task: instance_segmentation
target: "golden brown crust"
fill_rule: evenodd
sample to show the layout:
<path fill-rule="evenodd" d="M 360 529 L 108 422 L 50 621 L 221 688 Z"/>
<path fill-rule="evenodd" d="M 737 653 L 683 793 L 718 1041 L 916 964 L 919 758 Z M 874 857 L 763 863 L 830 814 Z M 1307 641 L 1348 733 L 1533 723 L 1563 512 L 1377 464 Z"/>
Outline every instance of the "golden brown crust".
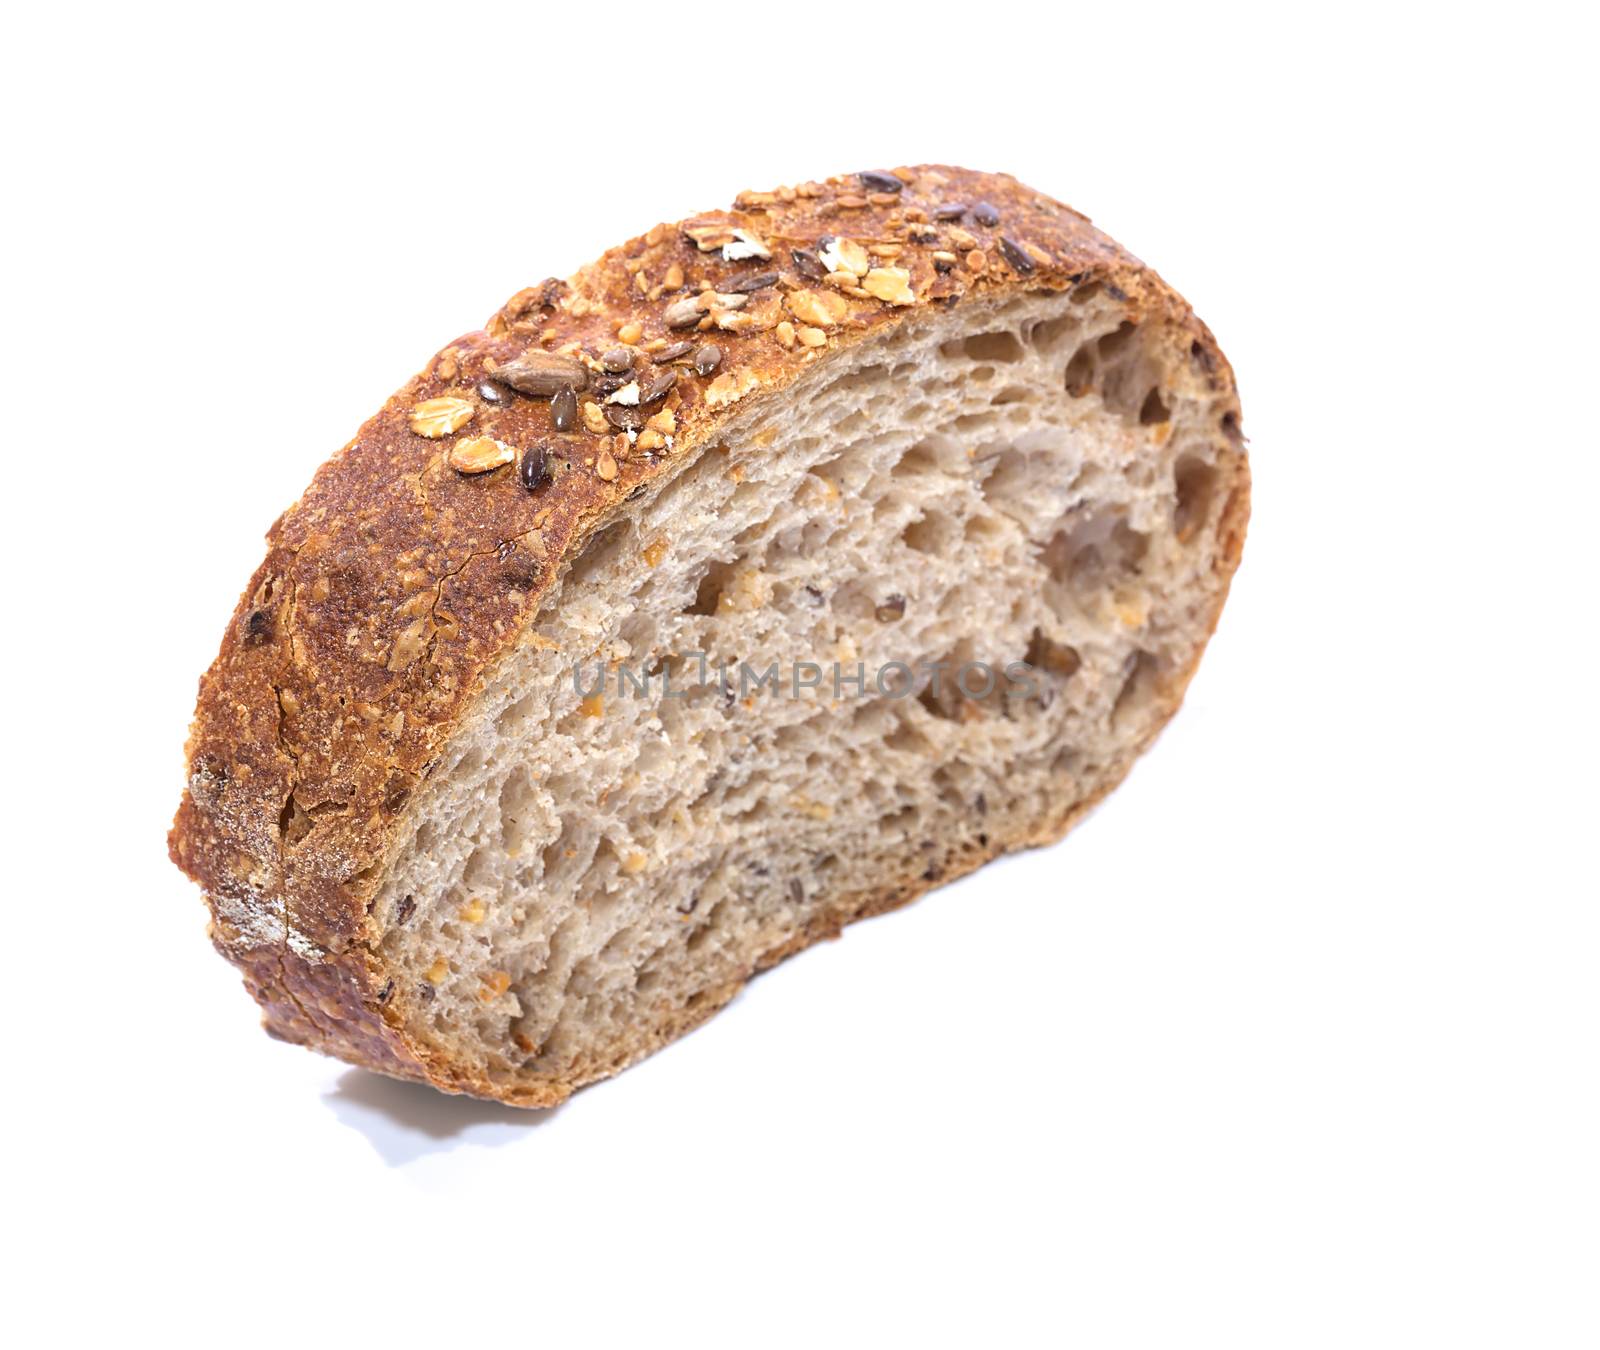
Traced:
<path fill-rule="evenodd" d="M 1159 314 L 1232 415 L 1224 430 L 1239 439 L 1231 371 L 1209 332 L 1165 283 L 1074 211 L 1009 178 L 928 165 L 738 196 L 733 207 L 651 229 L 571 277 L 520 290 L 485 326 L 450 343 L 318 471 L 307 493 L 270 528 L 267 556 L 246 590 L 202 687 L 188 745 L 189 781 L 169 841 L 172 859 L 206 890 L 216 946 L 241 967 L 270 1032 L 388 1073 L 494 1097 L 507 1094 L 409 1042 L 388 1004 L 394 985 L 377 960 L 368 912 L 406 800 L 423 780 L 495 662 L 513 647 L 560 568 L 604 516 L 709 439 L 743 400 L 772 397 L 827 354 L 921 309 L 987 294 L 1101 284 L 1136 317 Z M 504 368 L 530 352 L 563 354 L 586 371 L 574 429 L 555 431 L 552 401 L 511 391 L 503 381 L 530 383 Z M 515 464 L 470 474 L 451 466 L 451 450 L 467 438 L 489 438 L 455 457 L 464 466 L 542 448 L 550 479 L 529 490 Z M 732 986 L 639 1049 L 634 1059 L 714 1012 Z M 1247 508 L 1242 458 L 1227 566 L 1236 562 Z M 886 890 L 863 914 L 902 903 L 934 882 Z M 604 368 L 606 351 L 630 346 L 634 365 L 618 376 Z M 1001 841 L 959 865 L 964 872 L 1001 850 L 1037 840 Z M 711 342 L 721 363 L 703 374 L 693 350 Z M 519 1100 L 533 1106 L 565 1096 L 567 1088 Z M 685 341 L 691 351 L 658 365 Z"/>

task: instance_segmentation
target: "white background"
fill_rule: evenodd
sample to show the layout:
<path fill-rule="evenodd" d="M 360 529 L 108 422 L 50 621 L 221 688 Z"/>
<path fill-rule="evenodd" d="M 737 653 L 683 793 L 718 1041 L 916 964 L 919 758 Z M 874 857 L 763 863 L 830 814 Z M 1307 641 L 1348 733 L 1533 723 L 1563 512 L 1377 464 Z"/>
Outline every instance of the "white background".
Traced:
<path fill-rule="evenodd" d="M 8 1007 L 7 1322 L 47 1344 L 92 1331 L 250 1344 L 546 1345 L 1594 1346 L 1600 1338 L 1600 934 L 1594 866 L 1596 399 L 1593 43 L 1550 7 L 1053 7 L 567 6 L 36 8 L 7 20 L 4 292 Z M 164 860 L 191 700 L 270 522 L 393 387 L 516 290 L 657 222 L 728 202 L 737 190 L 927 160 L 1005 170 L 1086 210 L 1192 300 L 1238 368 L 1255 475 L 1255 516 L 1233 598 L 1183 713 L 1125 786 L 1062 846 L 1002 863 L 765 975 L 703 1031 L 552 1113 L 532 1116 L 385 1081 L 266 1039 L 235 974 L 208 949 L 199 894 Z"/>

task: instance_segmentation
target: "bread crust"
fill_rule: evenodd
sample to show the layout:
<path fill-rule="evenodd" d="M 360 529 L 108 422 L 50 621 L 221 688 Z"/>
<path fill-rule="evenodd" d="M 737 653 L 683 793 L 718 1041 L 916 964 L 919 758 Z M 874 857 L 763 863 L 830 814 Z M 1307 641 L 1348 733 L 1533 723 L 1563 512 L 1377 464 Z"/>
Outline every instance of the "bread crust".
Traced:
<path fill-rule="evenodd" d="M 514 649 L 564 562 L 643 485 L 698 452 L 747 401 L 774 398 L 815 363 L 926 308 L 1008 293 L 1100 284 L 1138 320 L 1152 319 L 1217 395 L 1222 435 L 1243 445 L 1233 373 L 1209 331 L 1163 280 L 1071 209 L 1009 178 L 944 166 L 918 166 L 871 174 L 843 176 L 769 193 L 741 193 L 731 208 L 652 228 L 572 276 L 520 290 L 488 323 L 447 345 L 318 470 L 308 490 L 267 532 L 268 554 L 247 586 L 201 687 L 187 747 L 188 781 L 168 842 L 173 861 L 205 890 L 213 944 L 240 968 L 271 1034 L 392 1075 L 528 1106 L 552 1105 L 582 1083 L 615 1071 L 709 1017 L 743 982 L 711 992 L 677 1023 L 646 1028 L 617 1064 L 583 1066 L 561 1083 L 518 1088 L 489 1082 L 404 1033 L 369 909 L 400 837 L 405 810 L 497 663 Z M 619 328 L 637 352 L 633 373 L 642 385 L 668 368 L 680 372 L 671 393 L 635 415 L 608 404 L 618 421 L 672 413 L 634 443 L 612 427 L 556 432 L 548 398 L 488 402 L 479 387 L 529 349 L 570 354 L 602 379 L 599 357 L 619 343 Z M 1078 803 L 1058 821 L 977 847 L 959 846 L 936 866 L 838 906 L 827 923 L 759 963 L 763 968 L 856 918 L 891 908 L 1008 850 L 1057 839 L 1088 806 Z M 468 476 L 446 462 L 453 441 L 470 434 L 548 451 L 551 481 L 528 491 L 514 466 Z M 1248 519 L 1248 469 L 1239 451 L 1223 511 L 1219 613 Z M 415 405 L 441 396 L 462 399 L 472 416 L 456 435 L 433 439 L 412 429 Z M 721 348 L 717 370 L 651 364 L 650 347 L 687 341 Z M 841 258 L 833 238 L 871 248 L 866 276 L 823 278 L 816 262 Z M 1180 702 L 1188 672 L 1172 684 L 1162 722 Z M 743 291 L 768 272 L 774 283 Z"/>

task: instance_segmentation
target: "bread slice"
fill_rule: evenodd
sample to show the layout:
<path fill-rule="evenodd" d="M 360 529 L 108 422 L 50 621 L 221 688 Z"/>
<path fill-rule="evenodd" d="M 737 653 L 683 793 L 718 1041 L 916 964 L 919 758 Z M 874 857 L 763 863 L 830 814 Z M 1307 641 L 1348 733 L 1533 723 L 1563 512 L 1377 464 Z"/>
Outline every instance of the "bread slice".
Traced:
<path fill-rule="evenodd" d="M 548 1105 L 646 1055 L 712 1015 L 759 969 L 1009 850 L 1053 841 L 1119 781 L 1177 706 L 1222 607 L 1248 517 L 1248 475 L 1232 373 L 1209 332 L 1161 280 L 1070 209 L 1004 177 L 925 165 L 739 196 L 733 208 L 654 228 L 575 275 L 520 291 L 486 326 L 448 345 L 333 457 L 279 522 L 201 690 L 171 854 L 207 893 L 215 945 L 240 966 L 273 1034 L 394 1075 L 521 1105 Z"/>

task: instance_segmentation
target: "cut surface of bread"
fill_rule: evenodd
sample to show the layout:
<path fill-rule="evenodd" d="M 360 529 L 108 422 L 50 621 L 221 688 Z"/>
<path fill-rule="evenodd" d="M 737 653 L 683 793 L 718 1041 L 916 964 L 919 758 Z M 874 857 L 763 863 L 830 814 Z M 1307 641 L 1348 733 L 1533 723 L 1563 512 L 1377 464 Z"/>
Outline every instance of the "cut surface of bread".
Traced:
<path fill-rule="evenodd" d="M 1242 545 L 1249 486 L 1232 375 L 1208 333 L 1164 284 L 1069 211 L 1006 179 L 931 167 L 846 177 L 789 194 L 742 194 L 736 210 L 657 229 L 446 349 L 331 465 L 284 520 L 202 692 L 173 856 L 206 886 L 217 945 L 243 968 L 274 1032 L 384 1071 L 519 1104 L 545 1106 L 657 1049 L 721 1007 L 751 975 L 859 917 L 888 909 L 1005 851 L 1053 840 L 1118 781 L 1171 715 L 1217 620 Z M 516 380 L 532 354 L 582 364 L 567 410 L 552 402 L 561 380 Z M 509 447 L 507 465 L 463 474 L 462 440 Z"/>

